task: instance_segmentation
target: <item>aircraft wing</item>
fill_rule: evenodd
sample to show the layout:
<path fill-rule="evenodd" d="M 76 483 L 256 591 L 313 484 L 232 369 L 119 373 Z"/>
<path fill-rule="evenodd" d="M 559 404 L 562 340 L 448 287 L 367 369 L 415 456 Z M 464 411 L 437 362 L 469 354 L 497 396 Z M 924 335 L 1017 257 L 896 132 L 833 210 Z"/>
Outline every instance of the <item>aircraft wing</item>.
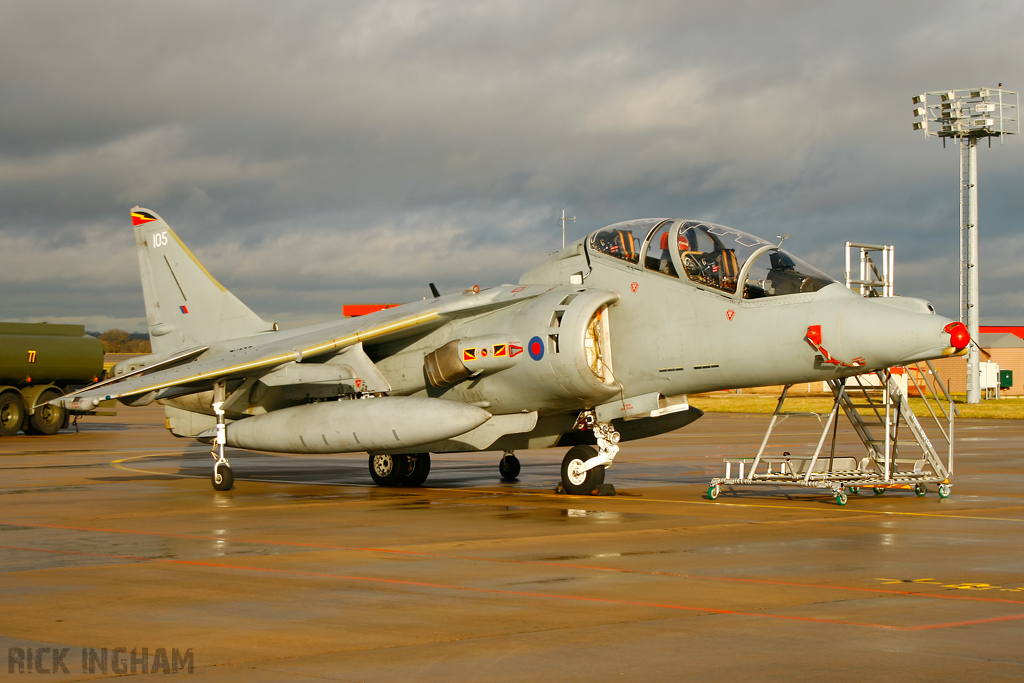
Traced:
<path fill-rule="evenodd" d="M 549 287 L 515 287 L 508 285 L 482 292 L 470 290 L 460 295 L 450 295 L 383 310 L 369 315 L 289 332 L 268 332 L 227 342 L 217 351 L 210 350 L 190 361 L 170 366 L 165 362 L 121 378 L 114 378 L 53 400 L 68 409 L 89 410 L 104 400 L 146 396 L 157 398 L 158 392 L 175 387 L 194 387 L 196 391 L 208 389 L 215 381 L 263 374 L 278 366 L 340 351 L 359 343 L 370 345 L 428 331 L 454 319 L 483 313 L 527 300 L 548 291 Z M 201 350 L 195 350 L 173 357 L 178 360 Z"/>

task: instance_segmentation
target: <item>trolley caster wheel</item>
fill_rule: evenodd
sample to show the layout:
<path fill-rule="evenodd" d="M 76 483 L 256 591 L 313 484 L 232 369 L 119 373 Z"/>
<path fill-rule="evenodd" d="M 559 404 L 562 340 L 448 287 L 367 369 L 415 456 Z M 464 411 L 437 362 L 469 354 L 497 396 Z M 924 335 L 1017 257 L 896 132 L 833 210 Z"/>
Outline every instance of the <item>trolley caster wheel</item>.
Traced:
<path fill-rule="evenodd" d="M 848 497 L 846 491 L 842 491 L 835 495 L 835 499 L 838 505 L 842 506 L 846 505 L 848 501 Z"/>
<path fill-rule="evenodd" d="M 710 500 L 715 500 L 719 497 L 720 491 L 720 487 L 717 485 L 710 485 L 707 491 L 707 498 Z"/>
<path fill-rule="evenodd" d="M 940 498 L 945 499 L 949 497 L 951 490 L 950 484 L 941 484 L 938 488 L 938 493 Z"/>
<path fill-rule="evenodd" d="M 875 486 L 877 487 L 873 487 L 873 491 L 876 496 L 878 495 L 882 495 L 885 491 L 885 487 Z"/>
<path fill-rule="evenodd" d="M 914 489 L 915 493 L 918 497 L 924 497 L 927 493 L 927 487 L 923 484 L 917 484 Z"/>
<path fill-rule="evenodd" d="M 230 491 L 233 487 L 234 477 L 231 468 L 225 465 L 218 465 L 211 477 L 213 488 L 218 491 Z"/>
<path fill-rule="evenodd" d="M 852 486 L 848 489 L 849 493 L 856 495 L 859 495 L 860 487 L 858 486 Z"/>

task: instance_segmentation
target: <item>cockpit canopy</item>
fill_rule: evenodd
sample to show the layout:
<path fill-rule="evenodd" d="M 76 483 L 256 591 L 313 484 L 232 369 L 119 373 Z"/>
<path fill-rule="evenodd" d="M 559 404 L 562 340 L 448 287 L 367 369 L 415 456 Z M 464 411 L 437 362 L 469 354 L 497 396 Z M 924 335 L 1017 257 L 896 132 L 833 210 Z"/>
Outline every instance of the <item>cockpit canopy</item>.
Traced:
<path fill-rule="evenodd" d="M 836 281 L 812 266 L 767 241 L 744 232 L 720 225 L 698 221 L 670 219 L 643 219 L 614 224 L 592 234 L 587 243 L 590 251 L 626 261 L 673 278 L 679 278 L 681 273 L 692 283 L 735 296 L 742 280 L 742 298 L 751 299 L 816 291 Z"/>

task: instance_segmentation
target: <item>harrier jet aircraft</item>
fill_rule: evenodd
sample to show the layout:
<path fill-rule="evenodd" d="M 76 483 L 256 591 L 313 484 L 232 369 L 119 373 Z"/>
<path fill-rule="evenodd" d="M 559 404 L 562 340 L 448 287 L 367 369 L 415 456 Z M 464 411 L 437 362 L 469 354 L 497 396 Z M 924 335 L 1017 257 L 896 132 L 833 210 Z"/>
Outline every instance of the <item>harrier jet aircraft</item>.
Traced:
<path fill-rule="evenodd" d="M 936 315 L 928 302 L 909 298 L 865 299 L 773 243 L 732 228 L 698 220 L 644 219 L 612 224 L 558 252 L 511 284 L 434 297 L 354 318 L 291 330 L 264 321 L 215 280 L 162 218 L 137 206 L 132 216 L 153 354 L 119 363 L 110 379 L 53 402 L 68 409 L 86 410 L 111 397 L 131 406 L 162 403 L 171 433 L 213 443 L 213 488 L 230 490 L 234 479 L 223 447 L 301 454 L 368 452 L 371 478 L 379 485 L 421 485 L 428 477 L 431 454 L 500 450 L 499 473 L 511 480 L 521 471 L 516 449 L 568 448 L 561 467 L 562 484 L 568 493 L 590 493 L 601 485 L 623 442 L 679 429 L 702 415 L 686 401 L 688 393 L 831 379 L 962 352 L 970 341 L 963 324 Z"/>

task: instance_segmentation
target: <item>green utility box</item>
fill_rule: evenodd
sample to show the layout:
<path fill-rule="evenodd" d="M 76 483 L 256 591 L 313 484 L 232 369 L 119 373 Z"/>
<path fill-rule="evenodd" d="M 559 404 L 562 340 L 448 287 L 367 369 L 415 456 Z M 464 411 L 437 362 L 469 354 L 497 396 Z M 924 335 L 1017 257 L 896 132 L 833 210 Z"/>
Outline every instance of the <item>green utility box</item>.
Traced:
<path fill-rule="evenodd" d="M 999 385 L 1000 389 L 1010 389 L 1013 385 L 1013 370 L 999 370 Z"/>

